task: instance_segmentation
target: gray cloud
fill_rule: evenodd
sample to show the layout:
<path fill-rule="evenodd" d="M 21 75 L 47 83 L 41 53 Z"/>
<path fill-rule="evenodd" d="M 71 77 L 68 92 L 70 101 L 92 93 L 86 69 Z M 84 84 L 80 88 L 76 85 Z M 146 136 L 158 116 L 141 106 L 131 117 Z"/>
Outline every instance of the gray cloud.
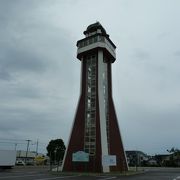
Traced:
<path fill-rule="evenodd" d="M 150 57 L 150 53 L 142 49 L 140 50 L 141 49 L 136 49 L 134 53 L 134 56 L 139 59 L 142 60 L 148 60 Z"/>
<path fill-rule="evenodd" d="M 1 48 L 0 52 L 3 56 L 4 57 L 0 59 L 1 64 L 1 68 L 5 70 L 10 72 L 15 71 L 28 71 L 39 72 L 43 71 L 46 65 L 45 64 L 43 61 L 42 57 L 38 57 L 36 54 L 36 56 L 32 53 L 27 52 L 23 50 L 12 48 Z"/>
<path fill-rule="evenodd" d="M 1 67 L 0 70 L 0 80 L 4 80 L 9 81 L 11 78 L 10 74 Z"/>
<path fill-rule="evenodd" d="M 155 153 L 162 152 L 172 146 L 178 146 L 179 141 L 177 138 L 179 123 L 179 103 L 180 105 L 179 96 L 180 89 L 179 80 L 179 51 L 175 49 L 180 46 L 178 39 L 179 39 L 180 26 L 178 23 L 179 8 L 179 1 L 173 2 L 161 0 L 157 2 L 153 1 L 142 1 L 134 2 L 127 0 L 108 2 L 92 0 L 92 3 L 87 6 L 87 2 L 80 0 L 66 0 L 62 1 L 38 0 L 27 1 L 21 0 L 0 0 L 0 7 L 0 109 L 0 138 L 30 139 L 43 141 L 46 143 L 53 138 L 61 137 L 67 142 L 74 116 L 78 100 L 80 89 L 80 63 L 76 58 L 76 41 L 84 37 L 83 32 L 89 24 L 99 20 L 106 29 L 113 41 L 117 47 L 117 61 L 112 65 L 113 81 L 113 92 L 116 109 L 126 149 L 134 149 L 138 148 L 149 153 Z M 118 17 L 118 21 L 111 20 Z"/>
<path fill-rule="evenodd" d="M 173 53 L 173 54 L 178 57 L 180 56 L 180 49 L 178 52 L 178 50 Z"/>

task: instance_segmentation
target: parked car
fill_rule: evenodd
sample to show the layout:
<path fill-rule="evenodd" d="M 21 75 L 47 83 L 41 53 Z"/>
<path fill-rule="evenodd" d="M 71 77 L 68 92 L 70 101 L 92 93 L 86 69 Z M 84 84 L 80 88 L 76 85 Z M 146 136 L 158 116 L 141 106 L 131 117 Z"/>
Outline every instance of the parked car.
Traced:
<path fill-rule="evenodd" d="M 23 166 L 25 166 L 25 162 L 21 160 L 17 160 L 16 163 L 16 165 Z"/>

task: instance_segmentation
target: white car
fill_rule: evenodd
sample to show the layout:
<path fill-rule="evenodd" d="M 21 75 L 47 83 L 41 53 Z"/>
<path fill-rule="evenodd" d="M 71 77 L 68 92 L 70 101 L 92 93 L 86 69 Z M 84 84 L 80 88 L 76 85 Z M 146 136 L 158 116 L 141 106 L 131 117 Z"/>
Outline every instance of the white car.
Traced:
<path fill-rule="evenodd" d="M 24 161 L 20 160 L 17 160 L 16 163 L 16 165 L 22 166 L 26 166 L 25 165 Z"/>

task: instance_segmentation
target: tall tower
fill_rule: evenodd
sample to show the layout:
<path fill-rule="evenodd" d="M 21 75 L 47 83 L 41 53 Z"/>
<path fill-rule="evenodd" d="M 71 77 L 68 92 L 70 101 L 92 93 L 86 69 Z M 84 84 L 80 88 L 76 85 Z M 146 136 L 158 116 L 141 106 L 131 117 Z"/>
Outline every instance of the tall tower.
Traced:
<path fill-rule="evenodd" d="M 89 25 L 84 33 L 85 37 L 77 42 L 77 57 L 81 63 L 81 93 L 70 137 L 68 146 L 66 150 L 62 166 L 62 171 L 82 171 L 84 170 L 92 172 L 126 171 L 128 168 L 118 123 L 113 101 L 112 96 L 111 64 L 115 62 L 116 56 L 115 51 L 116 47 L 109 37 L 105 30 L 99 22 Z M 79 151 L 83 151 L 89 154 L 89 162 L 73 162 L 72 154 Z M 116 159 L 116 166 L 107 166 L 102 165 L 102 158 L 108 155 L 115 155 Z"/>

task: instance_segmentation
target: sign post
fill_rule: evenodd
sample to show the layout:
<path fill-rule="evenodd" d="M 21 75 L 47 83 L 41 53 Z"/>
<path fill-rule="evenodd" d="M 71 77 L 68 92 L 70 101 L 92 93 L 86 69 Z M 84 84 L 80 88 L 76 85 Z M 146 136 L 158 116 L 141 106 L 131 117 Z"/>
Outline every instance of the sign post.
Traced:
<path fill-rule="evenodd" d="M 116 160 L 116 155 L 103 155 L 102 158 L 102 166 L 116 166 L 117 165 Z"/>
<path fill-rule="evenodd" d="M 72 154 L 72 161 L 75 162 L 89 162 L 89 154 L 83 151 L 77 151 L 77 152 Z"/>
<path fill-rule="evenodd" d="M 72 154 L 72 162 L 78 163 L 82 163 L 81 162 L 85 164 L 85 167 L 84 167 L 86 171 L 87 166 L 86 168 L 86 166 L 89 161 L 89 153 L 87 153 L 83 151 L 78 151 Z"/>

